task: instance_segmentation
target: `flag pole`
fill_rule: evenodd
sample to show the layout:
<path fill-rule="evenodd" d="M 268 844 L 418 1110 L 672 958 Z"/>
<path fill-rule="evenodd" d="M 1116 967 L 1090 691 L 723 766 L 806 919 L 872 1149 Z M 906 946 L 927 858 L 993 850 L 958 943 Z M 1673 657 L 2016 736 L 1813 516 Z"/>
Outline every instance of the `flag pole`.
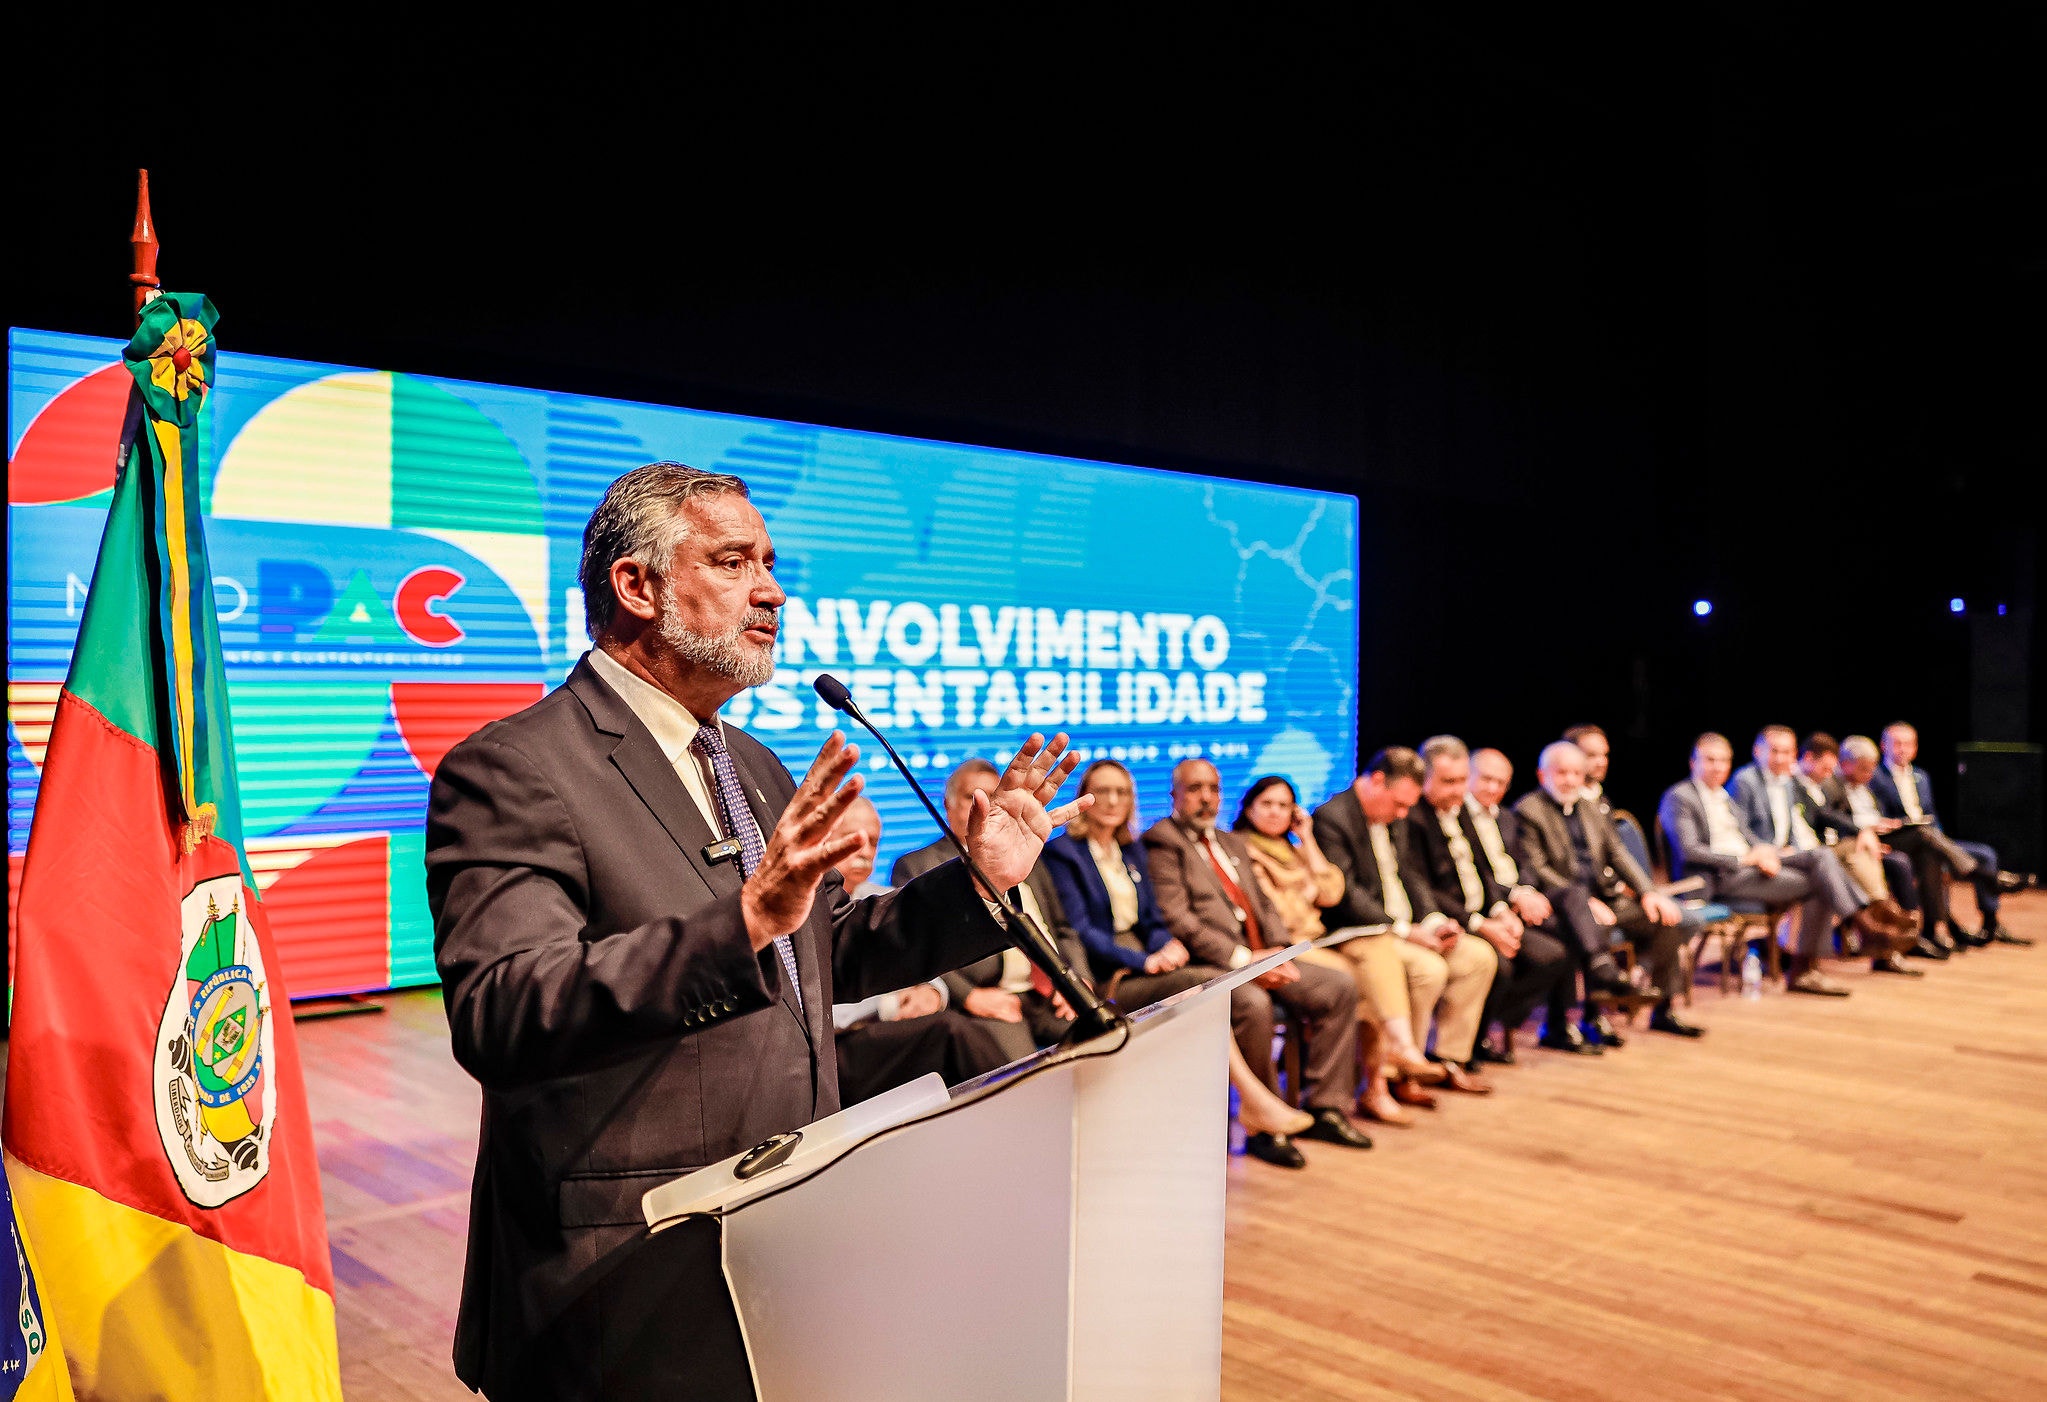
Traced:
<path fill-rule="evenodd" d="M 150 206 L 147 168 L 139 170 L 135 221 L 131 236 L 132 269 L 129 275 L 134 297 L 134 325 L 139 326 L 143 311 L 149 302 L 160 296 L 161 283 L 156 271 L 160 248 Z M 143 418 L 143 401 L 138 389 L 130 394 L 116 451 L 115 474 L 117 482 L 126 471 Z"/>
<path fill-rule="evenodd" d="M 144 307 L 158 296 L 161 284 L 156 271 L 160 247 L 151 216 L 148 170 L 142 168 L 139 172 L 135 224 L 131 235 L 132 267 L 129 279 L 133 287 L 135 317 L 138 324 Z"/>

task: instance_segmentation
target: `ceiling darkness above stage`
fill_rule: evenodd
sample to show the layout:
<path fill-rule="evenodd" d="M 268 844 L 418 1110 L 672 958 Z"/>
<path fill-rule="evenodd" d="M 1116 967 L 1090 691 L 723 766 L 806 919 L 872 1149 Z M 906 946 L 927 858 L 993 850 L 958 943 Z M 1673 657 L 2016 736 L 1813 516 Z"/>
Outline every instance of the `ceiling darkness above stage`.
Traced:
<path fill-rule="evenodd" d="M 1773 511 L 1825 559 L 1887 523 L 1910 522 L 1918 540 L 1868 575 L 1906 593 L 1914 657 L 1884 703 L 1932 715 L 1968 669 L 1942 636 L 1948 598 L 2029 599 L 2037 568 L 2007 527 L 2040 517 L 2042 478 L 2041 17 L 2031 8 L 1901 19 L 1753 6 L 1733 17 L 1490 20 L 1408 4 L 1371 13 L 1042 32 L 845 21 L 838 30 L 571 30 L 578 14 L 504 37 L 357 32 L 352 21 L 276 40 L 269 54 L 196 42 L 152 78 L 78 42 L 30 35 L 19 52 L 47 52 L 10 101 L 16 242 L 10 321 L 107 335 L 123 331 L 133 168 L 150 165 L 167 282 L 212 294 L 227 347 L 775 415 L 1355 490 L 1364 501 L 1367 594 L 1424 572 L 1452 539 L 1506 546 L 1391 616 L 1362 618 L 1367 672 L 1404 668 L 1512 589 L 1525 606 L 1577 608 L 1603 659 L 1531 678 L 1562 709 L 1643 707 L 1636 729 L 1681 731 L 1728 673 L 1778 665 L 1796 641 L 1762 606 L 1756 534 Z M 1573 595 L 1530 596 L 1518 559 L 1552 533 L 1596 539 L 1618 592 L 1605 617 L 1587 620 Z M 1360 721 L 1405 736 L 1459 692 L 1423 682 Z M 1694 676 L 1678 654 L 1695 629 L 1738 631 L 1750 651 Z M 1880 652 L 1896 638 L 1847 619 L 1847 644 Z"/>

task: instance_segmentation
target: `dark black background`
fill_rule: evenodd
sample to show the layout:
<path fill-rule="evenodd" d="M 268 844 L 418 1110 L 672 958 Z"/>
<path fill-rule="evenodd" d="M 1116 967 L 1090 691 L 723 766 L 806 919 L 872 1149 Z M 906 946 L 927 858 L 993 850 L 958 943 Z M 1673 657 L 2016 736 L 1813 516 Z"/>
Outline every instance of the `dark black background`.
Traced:
<path fill-rule="evenodd" d="M 26 33 L 11 62 L 9 323 L 120 335 L 134 167 L 150 166 L 167 283 L 212 294 L 229 348 L 736 410 L 1346 490 L 1362 500 L 1361 741 L 1365 750 L 1446 729 L 1507 748 L 1522 765 L 1566 724 L 1597 719 L 1615 733 L 1619 798 L 1648 806 L 1706 726 L 1746 739 L 1764 721 L 1866 733 L 1899 715 L 1918 721 L 1945 801 L 1956 740 L 2039 738 L 2045 691 L 2002 724 L 1972 700 L 1971 639 L 2006 656 L 2035 640 L 2042 482 L 2042 26 L 2031 6 L 1877 17 L 1798 6 L 1716 7 L 1714 15 L 1534 19 L 1407 4 L 1118 23 L 1080 12 L 991 21 L 847 17 L 825 27 L 624 22 L 566 8 L 474 25 L 350 12 L 291 29 L 204 33 L 165 11 L 106 28 Z"/>

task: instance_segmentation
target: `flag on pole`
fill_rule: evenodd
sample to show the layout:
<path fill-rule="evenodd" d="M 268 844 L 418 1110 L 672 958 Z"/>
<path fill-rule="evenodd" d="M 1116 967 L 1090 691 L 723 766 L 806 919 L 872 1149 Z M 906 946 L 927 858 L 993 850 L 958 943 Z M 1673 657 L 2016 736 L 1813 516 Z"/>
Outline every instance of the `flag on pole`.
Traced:
<path fill-rule="evenodd" d="M 214 379 L 213 308 L 202 296 L 168 293 L 146 304 L 124 358 L 135 380 L 123 458 L 67 680 L 58 701 L 19 893 L 15 982 L 4 1125 L 7 1176 L 37 1269 L 40 1309 L 80 1394 L 90 1398 L 340 1398 L 332 1284 L 315 1154 L 289 1005 L 243 846 L 223 664 L 199 504 L 196 443 L 200 409 Z"/>

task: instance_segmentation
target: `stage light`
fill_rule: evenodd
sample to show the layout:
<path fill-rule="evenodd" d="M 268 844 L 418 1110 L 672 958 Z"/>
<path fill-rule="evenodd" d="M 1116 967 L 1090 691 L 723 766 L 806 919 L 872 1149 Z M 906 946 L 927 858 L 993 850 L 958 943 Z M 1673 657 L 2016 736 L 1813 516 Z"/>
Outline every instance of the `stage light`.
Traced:
<path fill-rule="evenodd" d="M 1962 614 L 1965 610 L 1965 600 L 1959 597 L 1954 597 L 1949 600 L 1948 605 L 1951 613 L 1956 614 Z"/>
<path fill-rule="evenodd" d="M 2002 617 L 2007 615 L 2007 605 L 2000 603 L 1997 608 L 1997 616 Z"/>
<path fill-rule="evenodd" d="M 1692 605 L 1692 610 L 1697 617 L 1704 618 L 1709 616 L 1713 611 L 1714 605 L 1710 600 L 1699 599 Z"/>

